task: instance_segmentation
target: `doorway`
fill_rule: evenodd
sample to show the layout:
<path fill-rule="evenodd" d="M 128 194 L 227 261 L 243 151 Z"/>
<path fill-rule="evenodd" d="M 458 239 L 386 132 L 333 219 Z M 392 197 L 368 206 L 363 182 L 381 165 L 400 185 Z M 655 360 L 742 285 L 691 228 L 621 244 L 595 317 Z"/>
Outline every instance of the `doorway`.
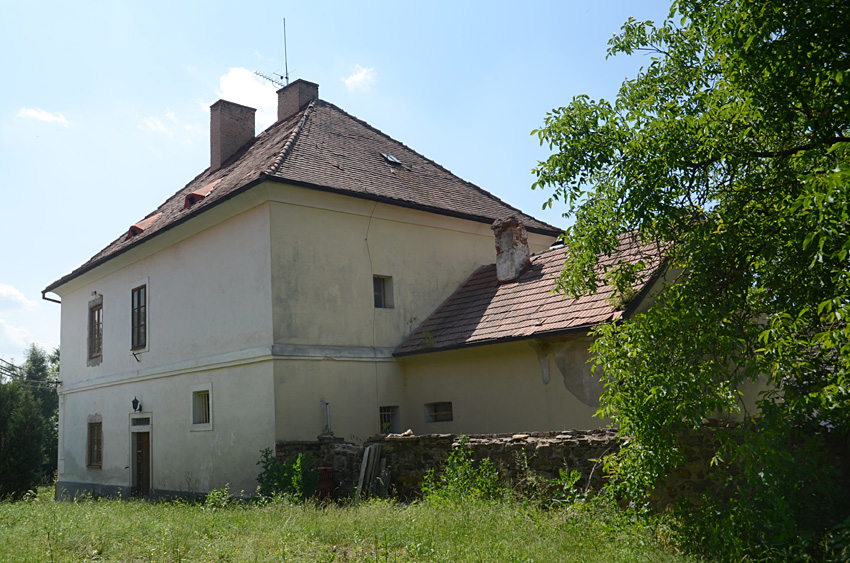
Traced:
<path fill-rule="evenodd" d="M 134 486 L 135 496 L 142 498 L 148 498 L 150 493 L 150 432 L 133 432 L 134 440 Z"/>

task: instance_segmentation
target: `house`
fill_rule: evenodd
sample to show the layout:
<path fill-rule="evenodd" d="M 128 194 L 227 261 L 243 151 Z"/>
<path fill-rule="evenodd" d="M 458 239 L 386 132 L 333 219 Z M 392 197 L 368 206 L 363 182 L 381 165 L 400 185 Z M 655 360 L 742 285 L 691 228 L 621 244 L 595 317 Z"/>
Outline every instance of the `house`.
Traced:
<path fill-rule="evenodd" d="M 57 494 L 166 495 L 202 492 L 230 483 L 231 489 L 253 491 L 260 451 L 282 440 L 310 440 L 329 430 L 348 440 L 359 440 L 383 431 L 446 432 L 493 432 L 595 427 L 601 423 L 592 417 L 599 391 L 587 368 L 587 328 L 622 314 L 606 300 L 605 292 L 571 301 L 550 293 L 553 274 L 564 260 L 564 250 L 549 249 L 561 231 L 512 207 L 319 97 L 317 85 L 300 79 L 278 91 L 278 121 L 255 137 L 254 109 L 221 100 L 211 107 L 211 166 L 81 266 L 43 290 L 61 298 L 61 375 Z M 656 280 L 648 276 L 640 290 L 645 295 Z M 545 384 L 558 372 L 566 384 Z"/>

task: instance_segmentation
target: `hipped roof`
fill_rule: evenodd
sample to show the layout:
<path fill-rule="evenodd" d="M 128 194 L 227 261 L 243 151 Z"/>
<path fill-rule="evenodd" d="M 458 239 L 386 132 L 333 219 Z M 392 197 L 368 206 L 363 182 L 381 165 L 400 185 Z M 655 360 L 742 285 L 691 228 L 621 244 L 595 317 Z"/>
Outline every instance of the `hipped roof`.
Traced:
<path fill-rule="evenodd" d="M 159 234 L 264 181 L 274 181 L 487 223 L 511 215 L 518 216 L 528 231 L 553 236 L 561 233 L 560 229 L 525 214 L 486 191 L 461 179 L 439 165 L 330 103 L 316 99 L 296 114 L 271 126 L 245 145 L 216 170 L 207 169 L 140 221 L 145 223 L 145 230 L 129 237 L 127 231 L 74 271 L 49 285 L 43 292 L 52 291 L 71 280 Z M 192 206 L 186 208 L 186 196 L 214 183 L 212 192 Z M 397 164 L 383 155 L 395 157 Z"/>

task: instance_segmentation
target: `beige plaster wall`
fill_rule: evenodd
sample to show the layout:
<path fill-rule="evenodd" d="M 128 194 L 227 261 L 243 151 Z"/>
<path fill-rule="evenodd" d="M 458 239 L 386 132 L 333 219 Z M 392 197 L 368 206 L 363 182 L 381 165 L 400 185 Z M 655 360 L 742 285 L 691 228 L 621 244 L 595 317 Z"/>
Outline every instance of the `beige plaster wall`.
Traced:
<path fill-rule="evenodd" d="M 70 389 L 86 380 L 132 377 L 138 371 L 192 360 L 204 362 L 208 357 L 232 350 L 241 350 L 271 344 L 271 277 L 269 251 L 269 212 L 266 204 L 256 206 L 114 271 L 105 267 L 94 270 L 69 288 L 61 288 L 56 292 L 62 296 L 61 339 L 62 361 L 61 367 L 62 379 Z M 134 355 L 130 349 L 131 289 L 143 283 L 148 286 L 148 347 Z M 87 334 L 89 302 L 94 291 L 103 296 L 103 361 L 95 367 L 87 367 Z"/>
<path fill-rule="evenodd" d="M 230 367 L 166 375 L 63 394 L 60 412 L 60 425 L 63 430 L 60 440 L 59 482 L 95 483 L 129 489 L 133 482 L 133 469 L 131 429 L 131 400 L 136 396 L 141 402 L 144 416 L 150 417 L 151 488 L 163 491 L 203 492 L 230 484 L 231 490 L 251 492 L 255 489 L 260 450 L 274 445 L 274 400 L 269 391 L 273 377 L 271 360 Z M 86 468 L 87 429 L 88 417 L 96 414 L 102 417 L 103 441 L 103 463 L 100 469 Z M 196 431 L 192 422 L 192 392 L 199 387 L 210 388 L 212 426 L 208 430 Z"/>
<path fill-rule="evenodd" d="M 269 204 L 247 198 L 190 225 L 183 225 L 132 251 L 133 256 L 121 256 L 56 290 L 62 298 L 61 352 L 61 400 L 59 480 L 127 487 L 130 483 L 130 402 L 136 395 L 153 418 L 152 447 L 152 488 L 184 491 L 191 485 L 201 492 L 230 482 L 232 489 L 253 488 L 259 449 L 274 445 L 274 404 L 272 388 L 271 338 L 272 334 Z M 214 428 L 211 432 L 188 432 L 192 385 L 204 381 L 213 382 Z M 131 290 L 141 284 L 147 284 L 148 333 L 145 350 L 130 351 Z M 103 296 L 103 356 L 99 365 L 87 365 L 88 306 L 94 292 Z M 87 470 L 85 463 L 88 416 L 96 413 L 103 417 L 104 468 Z"/>
<path fill-rule="evenodd" d="M 301 188 L 273 185 L 268 187 L 272 202 L 271 217 L 275 342 L 294 344 L 395 347 L 409 334 L 480 266 L 495 262 L 494 237 L 489 225 Z M 393 277 L 393 309 L 375 309 L 373 298 L 373 275 Z M 532 235 L 528 239 L 533 252 L 546 249 L 555 238 Z"/>
<path fill-rule="evenodd" d="M 563 375 L 557 365 L 554 356 L 547 358 L 551 378 L 548 384 L 543 384 L 543 374 L 537 354 L 528 342 L 516 342 L 411 356 L 403 358 L 407 399 L 402 412 L 402 427 L 411 429 L 416 434 L 443 433 L 506 433 L 526 431 L 551 431 L 571 429 L 591 429 L 606 426 L 606 421 L 593 417 L 597 408 L 584 403 L 565 386 Z M 577 380 L 591 376 L 589 364 L 572 360 L 580 356 L 589 357 L 585 338 L 571 338 L 561 344 L 573 359 L 567 362 L 567 377 Z M 453 405 L 453 422 L 425 422 L 425 403 L 451 401 Z"/>
<path fill-rule="evenodd" d="M 399 364 L 392 360 L 382 359 L 367 361 L 310 358 L 310 359 L 275 360 L 274 393 L 276 420 L 275 436 L 277 440 L 313 440 L 327 428 L 327 411 L 324 404 L 330 403 L 330 429 L 337 436 L 356 443 L 380 432 L 379 406 L 401 406 L 404 401 L 404 380 Z"/>

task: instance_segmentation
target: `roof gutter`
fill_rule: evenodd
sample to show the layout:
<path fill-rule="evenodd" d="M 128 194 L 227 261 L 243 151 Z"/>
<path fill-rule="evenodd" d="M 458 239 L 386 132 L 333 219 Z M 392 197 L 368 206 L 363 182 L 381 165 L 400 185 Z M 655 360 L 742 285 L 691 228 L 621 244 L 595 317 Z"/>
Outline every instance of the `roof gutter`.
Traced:
<path fill-rule="evenodd" d="M 527 335 L 506 337 L 498 339 L 485 340 L 467 343 L 462 343 L 451 346 L 406 352 L 394 352 L 393 356 L 397 358 L 432 353 L 451 351 L 488 345 L 492 345 L 531 340 L 551 337 L 564 336 L 579 333 L 586 333 L 595 327 L 603 323 L 592 323 L 564 329 L 540 332 Z"/>
<path fill-rule="evenodd" d="M 49 289 L 46 289 L 41 292 L 42 296 L 42 299 L 48 301 L 60 304 L 61 306 L 61 301 L 59 300 L 48 297 L 45 295 L 48 290 Z"/>

